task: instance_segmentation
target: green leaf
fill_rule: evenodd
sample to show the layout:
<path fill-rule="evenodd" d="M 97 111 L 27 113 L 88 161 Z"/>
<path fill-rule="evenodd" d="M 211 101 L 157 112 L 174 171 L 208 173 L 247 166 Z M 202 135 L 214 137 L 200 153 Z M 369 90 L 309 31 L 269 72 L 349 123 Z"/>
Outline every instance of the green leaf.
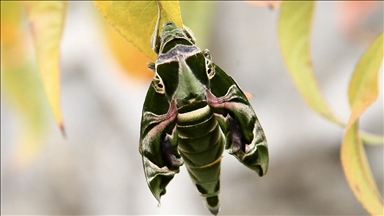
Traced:
<path fill-rule="evenodd" d="M 380 145 L 384 144 L 384 137 L 382 136 L 371 134 L 366 132 L 362 132 L 361 130 L 360 135 L 360 136 L 362 140 L 365 144 L 372 145 Z"/>
<path fill-rule="evenodd" d="M 207 47 L 211 32 L 213 21 L 213 14 L 214 7 L 217 2 L 211 1 L 180 1 L 180 5 L 183 22 L 185 25 L 192 29 L 196 37 L 196 46 L 203 48 Z"/>
<path fill-rule="evenodd" d="M 151 36 L 154 30 L 156 21 L 158 16 L 158 6 L 157 1 L 93 1 L 110 24 L 115 27 L 117 31 L 142 52 L 152 60 L 156 60 L 156 53 L 151 49 L 150 44 Z M 173 21 L 177 26 L 182 27 L 182 23 L 178 1 L 159 1 L 161 8 L 160 31 L 163 22 L 169 21 Z"/>
<path fill-rule="evenodd" d="M 303 98 L 312 109 L 329 120 L 338 124 L 343 124 L 333 113 L 327 104 L 319 88 L 315 78 L 310 52 L 310 33 L 312 21 L 312 16 L 315 2 L 311 1 L 305 1 L 289 2 L 283 1 L 281 8 L 278 26 L 278 37 L 284 61 L 289 72 Z"/>
<path fill-rule="evenodd" d="M 26 1 L 24 4 L 27 14 L 30 30 L 35 48 L 38 67 L 42 81 L 47 97 L 55 118 L 64 136 L 65 136 L 63 122 L 60 105 L 60 59 L 59 48 L 65 19 L 66 5 L 66 1 Z"/>
<path fill-rule="evenodd" d="M 373 215 L 382 215 L 384 212 L 384 204 L 371 173 L 358 132 L 358 120 L 360 116 L 378 97 L 378 78 L 379 70 L 383 60 L 383 34 L 381 34 L 370 46 L 360 59 L 356 67 L 350 82 L 348 94 L 349 98 L 349 102 L 352 110 L 346 130 L 341 150 L 341 158 L 342 166 L 349 184 L 352 190 L 357 198 L 368 212 Z"/>

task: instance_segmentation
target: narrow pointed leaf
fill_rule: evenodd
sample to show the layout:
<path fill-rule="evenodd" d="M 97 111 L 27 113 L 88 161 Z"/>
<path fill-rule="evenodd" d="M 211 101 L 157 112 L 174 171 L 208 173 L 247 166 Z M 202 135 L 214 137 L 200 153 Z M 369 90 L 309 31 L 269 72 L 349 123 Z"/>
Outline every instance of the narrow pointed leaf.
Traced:
<path fill-rule="evenodd" d="M 368 133 L 366 132 L 360 132 L 360 136 L 363 142 L 368 145 L 383 145 L 384 143 L 384 137 L 382 136 L 377 135 Z"/>
<path fill-rule="evenodd" d="M 315 2 L 309 1 L 286 2 L 284 1 L 281 6 L 280 15 L 278 25 L 278 37 L 284 61 L 289 72 L 294 81 L 295 84 L 304 99 L 310 107 L 312 109 L 329 120 L 338 124 L 342 124 L 340 120 L 335 116 L 327 104 L 320 90 L 315 77 L 310 52 L 310 33 L 312 22 L 312 16 Z"/>
<path fill-rule="evenodd" d="M 158 15 L 158 5 L 156 1 L 93 1 L 110 24 L 122 35 L 130 42 L 153 61 L 156 59 L 156 53 L 151 49 L 150 44 L 151 36 L 153 32 Z M 161 6 L 161 19 L 160 23 L 167 21 L 172 21 L 180 27 L 182 27 L 182 23 L 180 14 L 179 3 L 178 1 L 159 1 Z"/>
<path fill-rule="evenodd" d="M 379 70 L 383 60 L 383 34 L 381 34 L 371 45 L 361 58 L 358 63 L 356 67 L 349 85 L 349 92 L 348 90 L 349 102 L 352 109 L 352 113 L 349 120 L 348 126 L 352 125 L 359 117 L 378 97 L 378 78 Z"/>
<path fill-rule="evenodd" d="M 383 202 L 382 198 L 378 190 L 367 161 L 366 154 L 358 133 L 358 121 L 349 127 L 345 134 L 342 145 L 341 152 L 341 160 L 343 169 L 348 182 L 352 190 L 356 197 L 362 204 L 365 209 L 372 215 L 383 215 L 384 211 Z"/>
<path fill-rule="evenodd" d="M 351 188 L 357 198 L 368 212 L 373 215 L 383 215 L 384 211 L 384 203 L 373 178 L 366 157 L 365 152 L 358 133 L 358 120 L 360 116 L 378 97 L 378 73 L 383 60 L 383 34 L 381 34 L 370 46 L 360 59 L 356 67 L 350 82 L 348 94 L 349 98 L 349 102 L 352 110 L 350 118 L 346 127 L 346 131 L 342 145 L 341 152 L 341 160 L 344 172 Z"/>
<path fill-rule="evenodd" d="M 60 62 L 59 47 L 65 19 L 66 5 L 66 1 L 28 1 L 24 3 L 27 14 L 28 21 L 31 34 L 35 48 L 38 67 L 43 85 L 50 105 L 53 112 L 54 117 L 58 124 L 64 136 L 64 128 L 60 104 Z"/>

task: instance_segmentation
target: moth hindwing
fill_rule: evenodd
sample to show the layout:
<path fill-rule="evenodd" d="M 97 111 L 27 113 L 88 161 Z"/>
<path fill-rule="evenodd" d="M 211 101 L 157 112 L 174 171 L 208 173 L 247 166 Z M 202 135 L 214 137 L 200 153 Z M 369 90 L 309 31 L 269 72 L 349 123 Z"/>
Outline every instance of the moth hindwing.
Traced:
<path fill-rule="evenodd" d="M 192 181 L 203 198 L 207 207 L 213 215 L 217 215 L 219 211 L 220 171 L 221 156 L 224 149 L 230 154 L 234 156 L 242 163 L 262 176 L 266 174 L 269 162 L 267 142 L 263 130 L 249 101 L 233 79 L 220 68 L 212 62 L 211 53 L 207 50 L 201 50 L 196 46 L 193 34 L 190 29 L 177 27 L 173 22 L 165 22 L 159 35 L 159 17 L 151 43 L 153 49 L 158 55 L 156 61 L 147 65 L 155 73 L 152 83 L 149 88 L 144 102 L 141 125 L 139 150 L 141 154 L 146 179 L 149 187 L 156 199 L 160 202 L 161 196 L 165 194 L 167 185 L 179 171 L 179 167 L 185 164 Z"/>

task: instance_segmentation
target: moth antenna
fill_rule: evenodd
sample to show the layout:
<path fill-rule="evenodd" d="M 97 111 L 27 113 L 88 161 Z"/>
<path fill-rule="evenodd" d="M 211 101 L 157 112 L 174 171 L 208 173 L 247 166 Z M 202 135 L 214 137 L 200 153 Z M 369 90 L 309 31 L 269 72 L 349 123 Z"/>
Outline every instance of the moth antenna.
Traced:
<path fill-rule="evenodd" d="M 161 6 L 159 2 L 160 1 L 156 1 L 156 2 L 158 6 L 158 17 L 156 22 L 154 31 L 151 37 L 151 47 L 158 55 L 159 51 L 159 47 L 160 39 L 158 35 L 159 33 L 159 28 L 161 16 Z"/>

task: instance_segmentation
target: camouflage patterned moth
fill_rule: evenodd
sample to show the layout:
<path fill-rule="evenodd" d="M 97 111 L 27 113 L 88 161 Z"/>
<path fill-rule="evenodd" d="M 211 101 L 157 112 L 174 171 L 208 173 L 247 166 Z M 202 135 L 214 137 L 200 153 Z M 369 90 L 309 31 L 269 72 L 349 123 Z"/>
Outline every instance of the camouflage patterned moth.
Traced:
<path fill-rule="evenodd" d="M 147 93 L 143 108 L 141 126 L 139 151 L 141 152 L 145 176 L 149 187 L 155 198 L 160 202 L 160 197 L 166 193 L 166 186 L 179 171 L 179 167 L 185 164 L 193 183 L 203 198 L 207 207 L 213 215 L 217 215 L 219 211 L 220 171 L 220 165 L 223 149 L 235 157 L 242 163 L 262 176 L 267 172 L 269 160 L 267 142 L 263 130 L 249 101 L 233 79 L 214 63 L 208 50 L 200 50 L 195 44 L 195 39 L 191 30 L 185 26 L 181 28 L 176 26 L 173 22 L 165 22 L 159 36 L 159 15 L 151 42 L 151 47 L 158 55 L 156 62 L 148 62 L 148 68 L 155 73 L 152 83 Z"/>

